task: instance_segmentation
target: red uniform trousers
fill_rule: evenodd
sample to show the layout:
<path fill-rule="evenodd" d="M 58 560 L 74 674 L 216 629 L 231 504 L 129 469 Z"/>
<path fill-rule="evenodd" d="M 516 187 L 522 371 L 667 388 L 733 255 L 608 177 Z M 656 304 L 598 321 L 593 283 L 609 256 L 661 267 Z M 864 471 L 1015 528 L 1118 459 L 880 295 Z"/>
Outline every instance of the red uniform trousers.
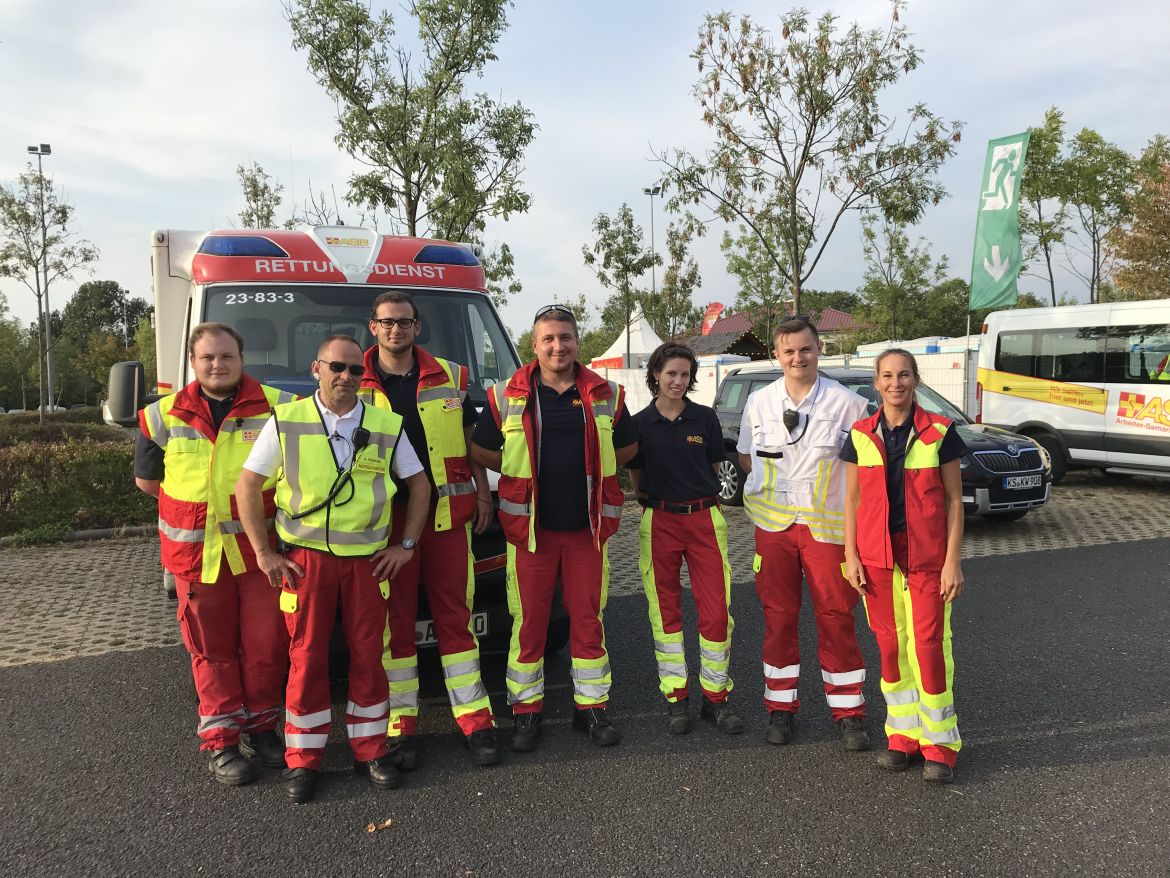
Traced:
<path fill-rule="evenodd" d="M 592 533 L 588 528 L 572 531 L 547 530 L 537 526 L 536 531 L 536 553 L 508 544 L 508 598 L 513 624 L 507 671 L 508 698 L 515 714 L 542 711 L 544 686 L 543 667 L 548 625 L 558 574 L 561 580 L 563 600 L 570 619 L 570 650 L 575 704 L 578 709 L 605 707 L 612 680 L 605 643 L 603 612 L 607 601 L 609 569 L 606 546 L 599 552 L 594 546 Z"/>
<path fill-rule="evenodd" d="M 727 557 L 726 523 L 718 506 L 688 514 L 652 509 L 644 511 L 640 525 L 640 568 L 647 600 L 661 690 L 666 699 L 673 702 L 689 697 L 689 679 L 685 661 L 681 603 L 681 565 L 685 557 L 697 612 L 700 641 L 700 683 L 705 697 L 712 702 L 724 702 L 734 686 L 728 672 L 733 621 L 729 613 L 731 570 Z"/>
<path fill-rule="evenodd" d="M 255 570 L 234 576 L 225 561 L 215 584 L 176 579 L 176 590 L 179 603 L 177 615 L 184 644 L 190 654 L 194 682 L 199 701 L 199 734 L 202 750 L 218 750 L 238 745 L 240 732 L 258 732 L 274 730 L 288 665 L 288 638 L 279 609 L 279 590 L 271 587 L 265 574 Z"/>
<path fill-rule="evenodd" d="M 914 571 L 907 573 L 907 535 L 904 531 L 890 535 L 896 571 L 865 565 L 867 617 L 881 653 L 882 690 L 887 706 L 886 730 L 889 749 L 914 754 L 920 751 L 925 759 L 955 766 L 961 745 L 953 699 L 953 662 L 951 646 L 950 607 L 940 596 L 940 571 Z"/>
<path fill-rule="evenodd" d="M 798 624 L 802 594 L 802 574 L 808 580 L 814 611 L 823 686 L 834 721 L 850 716 L 865 717 L 865 702 L 862 689 L 866 673 L 857 640 L 853 613 L 859 596 L 843 577 L 844 546 L 815 541 L 806 525 L 794 524 L 783 531 L 771 532 L 756 527 L 756 585 L 764 611 L 765 629 L 763 649 L 765 686 L 765 705 L 769 711 L 782 710 L 795 713 L 800 708 L 797 689 L 800 671 Z"/>
<path fill-rule="evenodd" d="M 457 724 L 464 735 L 495 727 L 491 708 L 481 706 L 489 698 L 481 680 L 479 645 L 472 629 L 471 615 L 474 592 L 474 577 L 467 524 L 440 531 L 434 529 L 435 506 L 431 506 L 424 529 L 409 562 L 398 571 L 391 583 L 388 602 L 389 638 L 382 659 L 390 689 L 390 737 L 416 734 L 418 703 L 418 672 L 415 633 L 420 582 L 425 589 L 433 622 L 449 697 Z M 406 520 L 406 505 L 395 503 L 389 545 L 401 544 Z"/>
<path fill-rule="evenodd" d="M 349 698 L 346 710 L 347 733 L 356 760 L 365 762 L 387 753 L 388 700 L 385 677 L 381 663 L 386 616 L 383 586 L 373 576 L 374 563 L 370 557 L 341 557 L 294 546 L 287 557 L 302 568 L 305 575 L 286 585 L 280 596 L 290 639 L 290 667 L 286 698 L 286 766 L 320 770 L 331 724 L 328 666 L 329 644 L 340 600 L 342 626 L 349 652 Z"/>

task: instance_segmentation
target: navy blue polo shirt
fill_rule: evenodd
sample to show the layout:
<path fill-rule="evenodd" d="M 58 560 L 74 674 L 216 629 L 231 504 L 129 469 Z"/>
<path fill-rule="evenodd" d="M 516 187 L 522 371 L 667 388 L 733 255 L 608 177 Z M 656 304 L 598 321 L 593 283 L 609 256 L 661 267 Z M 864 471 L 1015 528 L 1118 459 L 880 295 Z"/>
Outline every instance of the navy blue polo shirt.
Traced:
<path fill-rule="evenodd" d="M 890 427 L 886 421 L 883 409 L 880 422 L 887 462 L 885 475 L 889 508 L 889 532 L 893 534 L 906 531 L 905 483 L 904 468 L 907 445 L 916 410 L 914 403 L 908 416 L 898 427 Z M 962 457 L 968 451 L 952 424 L 941 441 L 939 452 L 940 465 Z M 839 453 L 840 459 L 856 464 L 858 460 L 851 432 Z"/>
<path fill-rule="evenodd" d="M 719 482 L 711 466 L 725 459 L 722 431 L 717 415 L 713 409 L 686 399 L 683 411 L 678 418 L 671 420 L 662 415 L 653 401 L 632 417 L 638 432 L 639 452 L 626 466 L 640 470 L 639 486 L 651 499 L 679 503 L 710 497 L 719 493 Z"/>
<path fill-rule="evenodd" d="M 561 393 L 542 384 L 538 372 L 534 375 L 540 409 L 540 455 L 536 480 L 538 517 L 538 525 L 546 530 L 571 531 L 589 527 L 585 471 L 584 409 L 576 384 Z M 503 446 L 503 434 L 491 415 L 478 419 L 473 436 L 473 443 L 489 450 L 500 450 Z M 624 402 L 615 419 L 613 431 L 614 448 L 625 447 L 637 441 L 637 433 Z"/>

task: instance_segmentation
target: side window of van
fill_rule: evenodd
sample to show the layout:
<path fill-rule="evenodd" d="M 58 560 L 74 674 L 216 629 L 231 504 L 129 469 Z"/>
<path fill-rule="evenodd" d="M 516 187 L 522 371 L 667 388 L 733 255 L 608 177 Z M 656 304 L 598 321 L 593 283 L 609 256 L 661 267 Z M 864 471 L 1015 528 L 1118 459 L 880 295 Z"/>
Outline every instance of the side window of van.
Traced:
<path fill-rule="evenodd" d="M 1000 337 L 995 366 L 999 371 L 1056 381 L 1091 383 L 1104 381 L 1105 363 L 1106 331 L 1105 327 L 1082 327 L 1003 333 Z"/>
<path fill-rule="evenodd" d="M 1170 326 L 1162 324 L 1112 327 L 1108 358 L 1108 370 L 1112 381 L 1134 383 L 1148 383 L 1152 381 L 1165 381 L 1170 383 L 1170 369 L 1167 358 L 1170 354 Z"/>

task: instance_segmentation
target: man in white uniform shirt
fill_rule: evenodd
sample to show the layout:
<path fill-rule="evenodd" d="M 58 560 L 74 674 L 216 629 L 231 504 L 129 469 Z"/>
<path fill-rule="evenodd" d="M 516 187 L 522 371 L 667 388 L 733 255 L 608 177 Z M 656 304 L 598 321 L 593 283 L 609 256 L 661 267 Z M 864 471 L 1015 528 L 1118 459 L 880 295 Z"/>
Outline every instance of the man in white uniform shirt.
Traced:
<path fill-rule="evenodd" d="M 818 375 L 819 333 L 805 317 L 781 322 L 774 332 L 775 355 L 784 373 L 780 379 L 751 395 L 745 405 L 737 449 L 745 473 L 744 505 L 755 526 L 756 552 L 753 565 L 765 620 L 763 652 L 767 724 L 765 741 L 785 745 L 792 739 L 794 716 L 799 707 L 798 682 L 800 671 L 798 628 L 803 578 L 807 578 L 815 615 L 821 671 L 827 702 L 847 750 L 867 749 L 863 687 L 865 671 L 857 641 L 853 609 L 859 597 L 844 578 L 844 465 L 837 457 L 853 423 L 866 414 L 866 401 L 839 383 Z"/>
<path fill-rule="evenodd" d="M 409 558 L 423 529 L 430 500 L 430 484 L 396 414 L 364 404 L 355 396 L 363 371 L 363 350 L 352 337 L 341 335 L 324 340 L 311 367 L 320 387 L 312 397 L 277 406 L 258 436 L 235 488 L 240 518 L 271 586 L 282 588 L 280 604 L 290 636 L 290 670 L 286 693 L 285 737 L 287 770 L 282 778 L 283 791 L 294 803 L 312 799 L 330 728 L 328 665 L 329 644 L 338 608 L 350 658 L 346 726 L 357 770 L 379 788 L 398 787 L 401 776 L 387 755 L 388 689 L 382 662 L 389 581 Z M 387 548 L 395 487 L 391 471 L 410 487 L 402 544 Z M 274 511 L 264 510 L 260 488 L 271 475 L 278 474 Z M 281 552 L 272 547 L 265 524 L 266 513 L 273 515 Z"/>

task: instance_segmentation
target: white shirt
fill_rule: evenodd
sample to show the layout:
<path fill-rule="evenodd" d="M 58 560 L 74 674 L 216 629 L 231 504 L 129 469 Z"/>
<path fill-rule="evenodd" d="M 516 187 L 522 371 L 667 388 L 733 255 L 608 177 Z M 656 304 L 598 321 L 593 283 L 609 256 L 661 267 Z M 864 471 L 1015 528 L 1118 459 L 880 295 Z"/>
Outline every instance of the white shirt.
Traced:
<path fill-rule="evenodd" d="M 838 514 L 844 511 L 844 464 L 838 460 L 839 453 L 853 423 L 866 415 L 867 400 L 833 380 L 818 375 L 817 381 L 800 403 L 796 404 L 789 398 L 783 377 L 752 394 L 745 403 L 737 449 L 740 453 L 752 456 L 752 469 L 745 482 L 744 495 L 763 495 L 768 481 L 767 470 L 774 469 L 767 500 L 780 506 L 818 507 Z M 829 465 L 829 480 L 822 505 L 815 503 L 818 477 L 822 462 Z M 790 434 L 783 422 L 784 409 L 795 410 L 801 417 Z M 809 524 L 798 511 L 793 523 Z M 766 531 L 773 528 L 757 521 Z"/>
<path fill-rule="evenodd" d="M 322 417 L 325 429 L 329 436 L 339 468 L 344 469 L 350 465 L 353 455 L 353 433 L 362 421 L 363 403 L 358 399 L 353 409 L 343 415 L 336 414 L 322 403 L 318 391 L 314 396 L 314 400 Z M 243 467 L 264 477 L 273 476 L 284 462 L 277 432 L 276 419 L 270 417 L 264 425 Z M 405 479 L 424 470 L 404 430 L 399 436 L 392 460 L 393 473 L 400 479 Z"/>

